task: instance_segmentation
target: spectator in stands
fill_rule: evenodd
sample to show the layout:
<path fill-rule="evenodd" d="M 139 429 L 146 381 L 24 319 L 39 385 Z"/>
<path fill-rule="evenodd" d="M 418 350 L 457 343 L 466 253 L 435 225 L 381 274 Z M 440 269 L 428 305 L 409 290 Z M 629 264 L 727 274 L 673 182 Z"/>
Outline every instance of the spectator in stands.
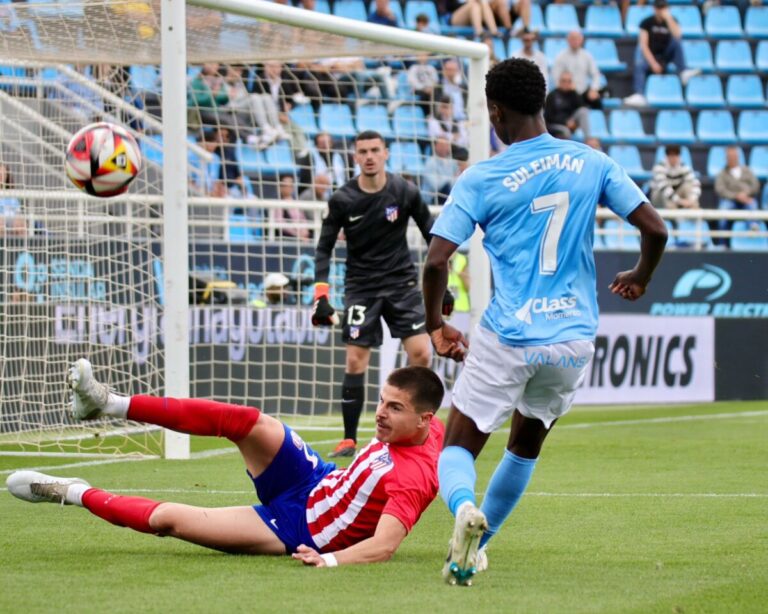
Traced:
<path fill-rule="evenodd" d="M 204 64 L 197 76 L 192 80 L 188 94 L 188 107 L 192 116 L 189 123 L 211 128 L 216 128 L 220 126 L 231 127 L 234 123 L 234 117 L 225 110 L 229 102 L 228 94 L 224 78 L 220 71 L 220 65 L 216 61 Z"/>
<path fill-rule="evenodd" d="M 620 0 L 620 7 L 622 22 L 626 24 L 626 19 L 630 4 L 632 3 L 632 0 Z M 636 3 L 639 6 L 645 6 L 647 0 L 637 0 Z"/>
<path fill-rule="evenodd" d="M 332 189 L 335 190 L 344 185 L 348 179 L 348 165 L 345 160 L 344 156 L 333 148 L 333 141 L 331 135 L 326 132 L 321 132 L 316 135 L 314 140 L 315 146 L 311 152 L 313 173 L 315 176 L 320 174 L 328 176 L 332 182 Z"/>
<path fill-rule="evenodd" d="M 435 152 L 427 159 L 422 176 L 422 192 L 425 196 L 425 200 L 428 204 L 435 203 L 443 205 L 458 175 L 458 162 L 452 158 L 452 150 L 450 140 L 444 137 L 439 137 L 434 142 L 433 148 Z"/>
<path fill-rule="evenodd" d="M 369 22 L 387 26 L 398 27 L 397 19 L 390 6 L 390 0 L 376 0 L 373 4 L 373 9 L 367 18 Z"/>
<path fill-rule="evenodd" d="M 749 166 L 740 164 L 739 147 L 731 146 L 726 149 L 726 165 L 718 174 L 715 181 L 715 191 L 719 199 L 719 210 L 756 210 L 758 206 L 757 196 L 760 188 L 760 183 Z M 729 220 L 720 219 L 718 223 L 718 230 L 728 230 L 733 223 Z"/>
<path fill-rule="evenodd" d="M 308 72 L 302 70 L 292 71 L 278 61 L 269 61 L 264 63 L 262 70 L 257 72 L 252 82 L 250 92 L 256 94 L 265 94 L 271 97 L 280 112 L 285 110 L 288 102 L 296 105 L 311 102 L 315 112 L 318 112 L 322 96 L 319 87 Z"/>
<path fill-rule="evenodd" d="M 246 194 L 246 189 L 241 166 L 236 155 L 236 145 L 233 133 L 225 125 L 214 128 L 209 128 L 203 132 L 203 141 L 202 146 L 207 150 L 218 155 L 221 162 L 218 175 L 211 188 L 211 195 L 215 197 L 242 196 Z"/>
<path fill-rule="evenodd" d="M 25 221 L 21 214 L 21 204 L 18 198 L 3 196 L 2 192 L 6 190 L 10 190 L 14 189 L 14 183 L 9 167 L 0 162 L 0 220 L 2 223 L 1 234 L 5 236 L 24 236 L 27 230 Z"/>
<path fill-rule="evenodd" d="M 692 76 L 701 73 L 696 69 L 687 69 L 681 42 L 682 34 L 681 27 L 670 13 L 667 0 L 654 0 L 654 13 L 639 23 L 638 43 L 635 55 L 635 60 L 633 84 L 635 93 L 623 100 L 625 104 L 636 106 L 643 106 L 647 103 L 644 93 L 646 80 L 649 73 L 658 74 L 664 74 L 667 65 L 671 63 L 675 65 L 684 86 Z"/>
<path fill-rule="evenodd" d="M 277 211 L 277 221 L 279 235 L 294 237 L 301 240 L 310 240 L 311 236 L 310 230 L 306 226 L 308 223 L 308 219 L 304 211 L 300 208 L 292 206 Z M 289 201 L 298 201 L 297 197 L 294 176 L 290 174 L 284 174 L 279 177 L 278 195 L 280 200 Z"/>
<path fill-rule="evenodd" d="M 526 59 L 536 64 L 539 69 L 543 74 L 548 91 L 549 89 L 549 68 L 546 55 L 539 49 L 535 47 L 538 37 L 537 33 L 531 31 L 526 28 L 521 35 L 521 39 L 523 44 L 522 48 L 515 52 L 511 57 Z"/>
<path fill-rule="evenodd" d="M 682 162 L 680 145 L 669 145 L 665 147 L 666 158 L 655 165 L 652 170 L 651 191 L 651 201 L 656 208 L 677 209 L 675 208 L 698 209 L 701 192 L 701 185 L 693 170 Z"/>
<path fill-rule="evenodd" d="M 556 56 L 552 69 L 552 78 L 555 83 L 559 83 L 561 74 L 568 71 L 571 75 L 575 91 L 584 97 L 585 102 L 589 107 L 598 109 L 602 107 L 600 88 L 601 73 L 593 56 L 583 48 L 584 38 L 581 32 L 573 29 L 567 36 L 568 47 L 562 51 Z"/>
<path fill-rule="evenodd" d="M 496 18 L 488 0 L 437 0 L 436 4 L 439 15 L 446 25 L 455 26 L 472 26 L 475 37 L 480 37 L 484 32 L 483 28 L 484 24 L 493 36 L 498 36 L 499 32 L 496 23 Z"/>
<path fill-rule="evenodd" d="M 424 13 L 420 13 L 416 16 L 415 20 L 416 28 L 415 26 L 416 31 L 429 34 L 433 34 L 440 35 L 439 25 L 431 23 L 429 17 Z"/>
<path fill-rule="evenodd" d="M 456 120 L 453 108 L 453 102 L 450 97 L 445 96 L 437 102 L 434 114 L 429 116 L 427 121 L 429 136 L 433 141 L 439 138 L 444 138 L 448 140 L 451 146 L 455 156 L 467 151 L 469 144 L 469 137 L 466 124 L 463 120 Z"/>
<path fill-rule="evenodd" d="M 585 104 L 584 98 L 575 89 L 571 73 L 564 71 L 560 73 L 557 86 L 546 98 L 544 114 L 547 129 L 553 136 L 563 139 L 571 139 L 575 130 L 580 127 L 586 139 L 590 137 L 589 111 Z"/>
<path fill-rule="evenodd" d="M 408 83 L 413 90 L 426 114 L 430 113 L 435 97 L 435 91 L 439 84 L 440 77 L 436 68 L 429 60 L 429 54 L 420 54 L 417 58 L 417 62 L 411 65 L 407 71 L 407 77 Z"/>
<path fill-rule="evenodd" d="M 332 189 L 331 180 L 329 176 L 323 173 L 315 175 L 312 186 L 307 188 L 300 193 L 299 200 L 313 202 L 318 201 L 323 202 L 327 202 L 330 197 L 333 190 Z"/>
<path fill-rule="evenodd" d="M 453 107 L 454 119 L 459 120 L 465 120 L 467 117 L 465 109 L 465 99 L 466 83 L 459 62 L 455 59 L 448 59 L 443 62 L 439 88 L 438 92 L 436 92 L 436 98 L 439 99 L 445 96 L 449 96 L 453 102 Z"/>

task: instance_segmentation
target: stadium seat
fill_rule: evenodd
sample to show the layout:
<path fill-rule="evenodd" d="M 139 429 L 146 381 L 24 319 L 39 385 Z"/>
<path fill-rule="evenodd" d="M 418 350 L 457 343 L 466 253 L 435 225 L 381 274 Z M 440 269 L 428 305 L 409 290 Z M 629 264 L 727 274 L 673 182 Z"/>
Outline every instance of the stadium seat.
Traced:
<path fill-rule="evenodd" d="M 752 61 L 751 51 L 748 42 L 743 40 L 722 40 L 717 43 L 715 54 L 715 62 L 717 70 L 725 72 L 754 72 L 755 67 Z"/>
<path fill-rule="evenodd" d="M 543 47 L 543 51 L 547 59 L 548 64 L 551 67 L 559 53 L 568 47 L 566 39 L 561 37 L 553 37 L 544 39 Z M 560 6 L 558 5 L 550 5 L 553 6 Z"/>
<path fill-rule="evenodd" d="M 693 128 L 693 122 L 690 114 L 688 110 L 662 110 L 657 115 L 655 129 L 656 138 L 661 142 L 667 143 L 684 144 L 691 144 L 696 142 L 696 137 Z"/>
<path fill-rule="evenodd" d="M 625 169 L 626 171 L 633 180 L 642 181 L 650 179 L 652 173 L 643 168 L 640 153 L 637 147 L 633 145 L 613 145 L 609 147 L 608 156 Z"/>
<path fill-rule="evenodd" d="M 397 141 L 391 144 L 390 149 L 389 165 L 392 173 L 401 173 L 406 172 L 412 175 L 420 175 L 424 169 L 424 159 L 417 143 L 413 141 Z"/>
<path fill-rule="evenodd" d="M 632 5 L 628 8 L 625 25 L 626 35 L 636 37 L 639 30 L 639 23 L 643 21 L 646 18 L 653 15 L 653 9 L 652 4 L 648 4 L 644 5 Z"/>
<path fill-rule="evenodd" d="M 765 99 L 763 95 L 762 86 L 760 78 L 756 74 L 742 75 L 732 75 L 728 78 L 726 90 L 727 101 L 730 106 L 744 108 L 765 107 Z"/>
<path fill-rule="evenodd" d="M 631 251 L 639 251 L 640 247 L 640 241 L 637 230 L 633 226 L 626 222 L 614 219 L 609 219 L 604 222 L 603 229 L 607 232 L 603 236 L 603 240 L 606 248 Z"/>
<path fill-rule="evenodd" d="M 312 105 L 307 103 L 294 106 L 289 112 L 290 117 L 303 131 L 308 137 L 313 138 L 319 131 L 317 124 L 316 117 Z"/>
<path fill-rule="evenodd" d="M 550 34 L 566 34 L 571 31 L 580 29 L 579 23 L 575 7 L 570 4 L 547 4 L 545 11 L 546 30 Z"/>
<path fill-rule="evenodd" d="M 708 249 L 713 247 L 713 243 L 708 223 L 704 220 L 680 219 L 677 222 L 677 231 L 675 239 L 675 243 L 677 247 L 684 247 L 696 249 Z"/>
<path fill-rule="evenodd" d="M 417 105 L 406 104 L 396 108 L 393 114 L 393 125 L 395 134 L 398 139 L 412 140 L 421 139 L 428 139 L 429 135 L 426 121 L 422 107 Z"/>
<path fill-rule="evenodd" d="M 546 28 L 545 25 L 543 12 L 541 6 L 537 3 L 532 3 L 530 7 L 530 19 L 529 26 L 532 31 L 545 32 Z M 513 30 L 516 31 L 522 26 L 522 21 L 518 18 L 513 25 Z"/>
<path fill-rule="evenodd" d="M 264 156 L 262 152 L 256 148 L 249 145 L 238 143 L 236 149 L 236 156 L 241 168 L 242 172 L 246 174 L 258 175 L 263 172 L 265 164 Z"/>
<path fill-rule="evenodd" d="M 610 133 L 616 141 L 634 144 L 647 144 L 654 142 L 654 137 L 645 133 L 642 124 L 641 118 L 639 112 L 633 109 L 626 110 L 622 109 L 612 110 L 610 115 L 609 124 Z"/>
<path fill-rule="evenodd" d="M 761 236 L 757 233 L 764 233 L 768 232 L 768 228 L 764 222 L 757 220 L 753 221 L 741 220 L 737 220 L 733 223 L 732 230 L 735 233 L 755 233 L 739 236 L 734 236 L 730 238 L 730 246 L 733 251 L 768 251 L 768 236 Z"/>
<path fill-rule="evenodd" d="M 691 168 L 693 168 L 692 158 L 690 150 L 687 146 L 683 145 L 681 148 L 681 162 Z M 666 155 L 665 151 L 665 147 L 666 146 L 662 145 L 657 147 L 655 155 L 654 164 L 656 164 L 664 160 Z"/>
<path fill-rule="evenodd" d="M 232 213 L 228 215 L 227 224 L 227 241 L 234 243 L 254 243 L 258 241 L 260 233 L 258 228 L 253 225 L 254 220 L 251 220 L 248 215 L 240 213 Z"/>
<path fill-rule="evenodd" d="M 652 74 L 646 79 L 646 85 L 645 94 L 648 104 L 655 107 L 673 107 L 677 108 L 685 106 L 685 102 L 683 96 L 682 86 L 678 75 L 674 74 L 666 74 L 664 75 Z"/>
<path fill-rule="evenodd" d="M 502 38 L 495 37 L 492 39 L 493 43 L 493 51 L 496 58 L 499 61 L 507 59 L 507 46 L 504 42 Z"/>
<path fill-rule="evenodd" d="M 405 24 L 407 28 L 412 30 L 416 28 L 416 17 L 420 14 L 425 14 L 429 19 L 430 24 L 436 26 L 440 24 L 440 20 L 435 3 L 429 0 L 406 0 L 405 4 L 404 17 Z"/>
<path fill-rule="evenodd" d="M 601 72 L 608 72 L 625 71 L 627 68 L 627 64 L 619 60 L 616 44 L 612 39 L 597 39 L 593 38 L 586 40 L 585 47 L 586 51 L 592 54 Z"/>
<path fill-rule="evenodd" d="M 711 46 L 708 40 L 694 40 L 684 39 L 682 43 L 686 64 L 689 69 L 698 69 L 704 72 L 713 72 L 715 68 Z"/>
<path fill-rule="evenodd" d="M 746 110 L 741 112 L 738 121 L 738 134 L 739 138 L 742 142 L 756 144 L 763 144 L 768 143 L 768 111 L 764 110 Z"/>
<path fill-rule="evenodd" d="M 768 7 L 764 6 L 749 6 L 746 11 L 744 27 L 747 37 L 758 38 L 764 39 L 768 37 Z"/>
<path fill-rule="evenodd" d="M 143 158 L 149 162 L 162 166 L 163 162 L 163 155 L 162 144 L 163 142 L 162 135 L 144 135 L 140 141 L 140 147 Z"/>
<path fill-rule="evenodd" d="M 739 10 L 736 6 L 720 6 L 716 5 L 710 7 L 706 14 L 705 21 L 705 29 L 707 36 L 715 38 L 742 38 L 744 34 L 742 28 Z"/>
<path fill-rule="evenodd" d="M 697 108 L 721 108 L 725 106 L 722 83 L 720 77 L 713 75 L 699 75 L 691 78 L 686 87 L 686 99 L 689 106 Z"/>
<path fill-rule="evenodd" d="M 361 132 L 365 130 L 373 130 L 379 133 L 386 140 L 393 139 L 395 135 L 391 126 L 386 105 L 368 104 L 359 107 L 357 113 L 357 131 Z"/>
<path fill-rule="evenodd" d="M 725 167 L 726 159 L 726 146 L 713 146 L 708 150 L 707 161 L 707 165 L 706 170 L 709 177 L 715 178 L 720 171 Z M 739 160 L 742 165 L 745 163 L 745 158 L 743 150 L 739 147 Z"/>
<path fill-rule="evenodd" d="M 393 1 L 389 3 L 389 7 L 396 21 L 397 27 L 401 28 L 405 26 L 405 21 L 403 12 L 402 7 L 399 1 Z M 368 13 L 369 17 L 376 11 L 375 2 L 370 2 L 370 9 Z"/>
<path fill-rule="evenodd" d="M 585 18 L 584 34 L 587 36 L 598 36 L 623 37 L 625 34 L 621 21 L 621 16 L 618 7 L 614 5 L 597 5 L 593 4 L 587 7 Z"/>
<path fill-rule="evenodd" d="M 606 144 L 614 142 L 615 140 L 608 130 L 607 124 L 604 112 L 601 110 L 589 109 L 590 129 L 592 136 L 598 138 L 602 143 Z"/>
<path fill-rule="evenodd" d="M 768 41 L 760 41 L 756 49 L 755 56 L 755 64 L 758 71 L 763 72 L 768 71 Z"/>
<path fill-rule="evenodd" d="M 292 151 L 290 141 L 284 140 L 277 142 L 264 150 L 264 165 L 263 172 L 270 174 L 281 175 L 286 174 L 295 174 L 297 170 Z"/>
<path fill-rule="evenodd" d="M 129 76 L 132 90 L 137 93 L 144 92 L 150 92 L 160 96 L 160 73 L 158 67 L 153 65 L 131 65 L 129 68 Z"/>
<path fill-rule="evenodd" d="M 758 178 L 762 180 L 768 179 L 768 146 L 764 145 L 759 145 L 752 148 L 749 158 L 749 165 L 751 169 Z"/>
<path fill-rule="evenodd" d="M 508 41 L 507 50 L 507 58 L 512 57 L 516 53 L 521 50 L 523 46 L 522 41 L 519 37 L 510 37 Z M 538 42 L 534 42 L 534 49 L 540 49 Z"/>
<path fill-rule="evenodd" d="M 367 21 L 368 16 L 364 2 L 361 0 L 336 0 L 333 4 L 333 15 L 361 21 Z"/>
<path fill-rule="evenodd" d="M 356 132 L 350 107 L 345 104 L 333 103 L 325 103 L 320 106 L 319 121 L 319 127 L 321 131 L 329 132 L 335 138 L 355 137 Z"/>
<path fill-rule="evenodd" d="M 733 118 L 730 112 L 722 110 L 704 110 L 699 115 L 697 121 L 697 128 L 696 132 L 700 141 L 707 144 L 729 144 L 737 141 Z"/>
<path fill-rule="evenodd" d="M 396 99 L 405 102 L 412 102 L 417 100 L 417 97 L 408 80 L 408 74 L 406 70 L 402 70 L 397 74 L 396 83 Z"/>
<path fill-rule="evenodd" d="M 705 34 L 702 26 L 701 13 L 698 6 L 690 5 L 676 5 L 670 7 L 670 12 L 679 24 L 684 38 L 701 38 Z"/>

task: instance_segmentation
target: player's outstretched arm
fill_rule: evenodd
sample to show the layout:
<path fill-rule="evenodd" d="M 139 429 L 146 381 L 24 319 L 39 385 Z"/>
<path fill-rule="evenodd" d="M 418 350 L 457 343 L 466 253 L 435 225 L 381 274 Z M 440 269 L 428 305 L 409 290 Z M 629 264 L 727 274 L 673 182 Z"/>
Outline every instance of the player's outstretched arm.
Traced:
<path fill-rule="evenodd" d="M 635 267 L 631 270 L 618 273 L 609 287 L 612 293 L 620 295 L 624 299 L 634 301 L 641 297 L 645 292 L 653 273 L 660 261 L 664 251 L 668 236 L 666 225 L 653 206 L 646 202 L 637 207 L 627 218 L 629 222 L 640 230 L 641 236 L 641 251 L 639 260 Z"/>
<path fill-rule="evenodd" d="M 378 523 L 375 534 L 371 537 L 345 549 L 331 554 L 320 554 L 315 550 L 303 545 L 299 546 L 298 551 L 291 556 L 308 566 L 323 567 L 332 567 L 338 565 L 370 563 L 387 561 L 392 557 L 407 534 L 407 530 L 400 520 L 390 514 L 383 514 Z"/>

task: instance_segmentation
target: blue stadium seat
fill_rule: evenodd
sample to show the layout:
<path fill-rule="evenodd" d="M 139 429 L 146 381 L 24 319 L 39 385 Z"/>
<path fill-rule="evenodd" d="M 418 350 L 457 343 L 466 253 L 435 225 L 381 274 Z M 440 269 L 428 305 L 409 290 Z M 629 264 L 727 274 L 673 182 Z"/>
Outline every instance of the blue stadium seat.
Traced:
<path fill-rule="evenodd" d="M 621 16 L 618 7 L 614 5 L 597 5 L 593 4 L 587 7 L 585 18 L 584 34 L 587 36 L 598 36 L 623 37 L 625 34 L 621 21 Z"/>
<path fill-rule="evenodd" d="M 758 71 L 764 72 L 768 71 L 768 41 L 760 41 L 756 49 L 755 56 L 755 64 Z"/>
<path fill-rule="evenodd" d="M 685 106 L 685 102 L 683 96 L 682 86 L 678 75 L 674 74 L 664 75 L 653 74 L 647 77 L 646 84 L 645 95 L 649 105 L 656 107 L 674 107 L 676 108 Z"/>
<path fill-rule="evenodd" d="M 493 44 L 493 48 L 494 54 L 497 60 L 501 61 L 502 60 L 507 59 L 507 46 L 504 42 L 502 38 L 496 37 L 492 39 Z"/>
<path fill-rule="evenodd" d="M 365 130 L 373 130 L 379 133 L 386 140 L 394 139 L 395 135 L 391 126 L 386 105 L 368 104 L 359 107 L 357 113 L 357 131 L 361 132 Z"/>
<path fill-rule="evenodd" d="M 665 143 L 688 144 L 696 143 L 696 138 L 693 128 L 693 122 L 690 114 L 688 110 L 663 110 L 658 113 L 656 119 L 655 133 L 658 140 Z"/>
<path fill-rule="evenodd" d="M 726 146 L 713 146 L 708 150 L 707 161 L 707 176 L 714 178 L 722 171 L 726 163 Z M 745 158 L 743 150 L 739 147 L 739 160 L 742 165 L 745 163 Z"/>
<path fill-rule="evenodd" d="M 639 251 L 640 247 L 640 241 L 637 230 L 633 226 L 626 222 L 614 219 L 609 219 L 604 222 L 603 228 L 606 232 L 603 238 L 606 248 L 631 251 Z"/>
<path fill-rule="evenodd" d="M 700 141 L 709 144 L 729 144 L 737 141 L 733 118 L 730 112 L 722 110 L 704 110 L 699 115 L 697 121 L 697 134 Z"/>
<path fill-rule="evenodd" d="M 440 22 L 435 3 L 430 0 L 406 0 L 405 4 L 404 19 L 406 27 L 410 29 L 415 29 L 416 25 L 416 17 L 420 14 L 424 14 L 429 18 L 430 26 L 438 26 Z"/>
<path fill-rule="evenodd" d="M 319 127 L 321 131 L 329 132 L 335 138 L 355 137 L 356 132 L 350 107 L 345 104 L 333 103 L 325 103 L 320 106 L 319 121 Z"/>
<path fill-rule="evenodd" d="M 151 65 L 131 65 L 129 68 L 129 74 L 131 86 L 134 92 L 150 92 L 160 96 L 160 72 L 157 66 Z"/>
<path fill-rule="evenodd" d="M 315 114 L 312 105 L 307 103 L 294 106 L 289 112 L 291 118 L 303 131 L 308 137 L 313 138 L 319 131 Z"/>
<path fill-rule="evenodd" d="M 762 145 L 752 147 L 749 159 L 749 166 L 757 177 L 762 180 L 768 179 L 768 146 Z"/>
<path fill-rule="evenodd" d="M 755 74 L 743 75 L 731 75 L 728 79 L 726 90 L 727 103 L 731 106 L 743 108 L 765 107 L 765 99 L 763 95 L 761 79 Z"/>
<path fill-rule="evenodd" d="M 755 68 L 752 59 L 751 51 L 748 42 L 743 40 L 722 40 L 717 43 L 715 54 L 715 63 L 718 70 L 725 72 L 754 72 Z"/>
<path fill-rule="evenodd" d="M 397 23 L 397 27 L 401 28 L 405 26 L 405 21 L 403 12 L 402 7 L 399 1 L 396 0 L 389 2 L 389 6 Z M 370 3 L 369 18 L 375 11 L 375 1 Z"/>
<path fill-rule="evenodd" d="M 644 5 L 632 5 L 628 8 L 625 25 L 626 33 L 629 36 L 636 36 L 638 33 L 640 21 L 641 22 L 646 18 L 653 15 L 653 9 L 652 4 L 648 4 Z"/>
<path fill-rule="evenodd" d="M 744 34 L 742 28 L 739 10 L 736 6 L 720 6 L 716 5 L 710 7 L 706 14 L 705 21 L 705 29 L 707 36 L 715 38 L 742 38 Z"/>
<path fill-rule="evenodd" d="M 690 150 L 687 146 L 683 145 L 681 148 L 681 162 L 691 168 L 693 168 L 692 158 Z M 657 148 L 655 155 L 654 164 L 656 164 L 664 160 L 666 155 L 665 151 L 665 147 L 666 146 L 662 145 Z"/>
<path fill-rule="evenodd" d="M 361 0 L 336 0 L 333 4 L 333 15 L 344 17 L 361 21 L 367 21 L 368 16 L 364 2 Z"/>
<path fill-rule="evenodd" d="M 708 40 L 695 40 L 684 39 L 682 43 L 684 55 L 687 67 L 691 69 L 698 69 L 704 72 L 713 72 L 715 68 L 711 46 Z"/>
<path fill-rule="evenodd" d="M 573 30 L 580 29 L 579 23 L 575 7 L 571 4 L 547 4 L 545 11 L 546 30 L 551 34 L 566 34 Z"/>
<path fill-rule="evenodd" d="M 156 164 L 162 167 L 163 160 L 162 141 L 163 143 L 162 135 L 144 135 L 140 141 L 140 147 L 143 158 L 148 161 Z"/>
<path fill-rule="evenodd" d="M 722 83 L 719 76 L 714 75 L 699 75 L 691 78 L 686 87 L 686 100 L 690 106 L 698 108 L 721 108 L 725 106 Z"/>
<path fill-rule="evenodd" d="M 646 144 L 651 143 L 655 140 L 653 136 L 649 135 L 644 132 L 640 115 L 638 111 L 633 109 L 618 109 L 612 111 L 610 115 L 609 124 L 610 133 L 616 141 L 634 144 Z"/>
<path fill-rule="evenodd" d="M 604 111 L 591 109 L 589 112 L 591 134 L 605 144 L 611 143 L 617 140 L 612 137 L 608 129 Z"/>
<path fill-rule="evenodd" d="M 738 121 L 738 134 L 739 138 L 742 142 L 756 144 L 763 144 L 768 143 L 768 111 L 764 110 L 746 110 L 741 112 Z"/>
<path fill-rule="evenodd" d="M 257 175 L 263 172 L 265 164 L 264 155 L 261 151 L 254 147 L 238 143 L 236 147 L 236 157 L 244 174 L 250 174 Z"/>
<path fill-rule="evenodd" d="M 697 249 L 706 249 L 714 247 L 708 223 L 704 220 L 680 219 L 677 222 L 677 231 L 675 239 L 676 246 Z"/>
<path fill-rule="evenodd" d="M 744 29 L 748 37 L 765 39 L 768 38 L 768 6 L 751 6 L 746 10 Z"/>
<path fill-rule="evenodd" d="M 670 12 L 679 24 L 684 38 L 701 38 L 705 34 L 702 26 L 701 13 L 698 6 L 690 5 L 676 5 L 670 7 Z"/>
<path fill-rule="evenodd" d="M 413 141 L 396 141 L 390 145 L 389 167 L 392 173 L 401 173 L 406 172 L 412 175 L 418 175 L 422 173 L 424 169 L 424 159 L 419 148 L 418 144 Z"/>
<path fill-rule="evenodd" d="M 768 230 L 764 222 L 757 220 L 753 221 L 741 220 L 737 220 L 733 223 L 732 230 L 735 233 L 745 233 L 743 232 L 755 233 L 754 235 L 734 236 L 730 238 L 730 246 L 732 250 L 739 251 L 768 251 L 768 236 L 759 236 L 757 233 L 766 233 Z"/>
<path fill-rule="evenodd" d="M 586 40 L 585 50 L 592 54 L 601 72 L 608 72 L 625 71 L 627 68 L 627 64 L 619 60 L 616 44 L 612 39 L 602 39 L 593 38 Z"/>
<path fill-rule="evenodd" d="M 532 31 L 545 32 L 546 30 L 542 8 L 538 3 L 532 3 L 531 6 L 530 19 L 529 26 Z M 522 21 L 518 18 L 513 25 L 514 32 L 522 26 Z"/>
<path fill-rule="evenodd" d="M 408 75 L 406 70 L 403 70 L 398 73 L 396 80 L 396 99 L 405 102 L 412 102 L 418 100 L 413 89 L 408 81 Z"/>
<path fill-rule="evenodd" d="M 553 37 L 544 39 L 543 47 L 543 51 L 547 59 L 549 66 L 551 67 L 559 53 L 568 47 L 566 39 L 561 37 Z M 549 5 L 552 6 L 561 6 L 559 5 Z"/>
<path fill-rule="evenodd" d="M 260 234 L 259 229 L 254 226 L 254 220 L 250 219 L 248 215 L 240 213 L 232 213 L 228 215 L 227 226 L 227 233 L 226 235 L 227 241 L 234 243 L 254 243 L 258 242 Z"/>
<path fill-rule="evenodd" d="M 264 151 L 264 167 L 263 172 L 270 174 L 280 175 L 288 173 L 293 175 L 298 171 L 294 160 L 290 142 L 286 140 L 276 142 Z"/>
<path fill-rule="evenodd" d="M 633 145 L 611 145 L 608 150 L 608 156 L 625 169 L 631 178 L 638 181 L 644 181 L 650 179 L 652 173 L 643 168 L 640 153 L 637 147 Z"/>
<path fill-rule="evenodd" d="M 396 108 L 393 114 L 393 126 L 395 134 L 398 139 L 428 139 L 429 135 L 426 121 L 422 107 L 417 105 L 406 104 Z"/>
<path fill-rule="evenodd" d="M 521 50 L 523 46 L 522 41 L 519 37 L 513 37 L 515 36 L 509 38 L 507 48 L 507 58 L 512 57 L 516 53 Z M 534 45 L 534 49 L 541 49 L 537 41 Z"/>

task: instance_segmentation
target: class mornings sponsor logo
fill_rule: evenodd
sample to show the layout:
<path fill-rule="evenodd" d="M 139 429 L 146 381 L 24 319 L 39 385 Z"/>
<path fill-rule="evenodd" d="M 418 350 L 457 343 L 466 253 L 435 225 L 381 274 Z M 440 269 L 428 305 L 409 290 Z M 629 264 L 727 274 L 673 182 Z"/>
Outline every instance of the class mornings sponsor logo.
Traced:
<path fill-rule="evenodd" d="M 531 298 L 526 301 L 521 308 L 515 312 L 515 317 L 526 324 L 532 324 L 532 314 L 544 314 L 547 321 L 557 320 L 567 318 L 580 316 L 583 313 L 577 307 L 577 300 L 575 296 L 568 296 L 560 298 L 552 299 L 548 297 Z"/>

